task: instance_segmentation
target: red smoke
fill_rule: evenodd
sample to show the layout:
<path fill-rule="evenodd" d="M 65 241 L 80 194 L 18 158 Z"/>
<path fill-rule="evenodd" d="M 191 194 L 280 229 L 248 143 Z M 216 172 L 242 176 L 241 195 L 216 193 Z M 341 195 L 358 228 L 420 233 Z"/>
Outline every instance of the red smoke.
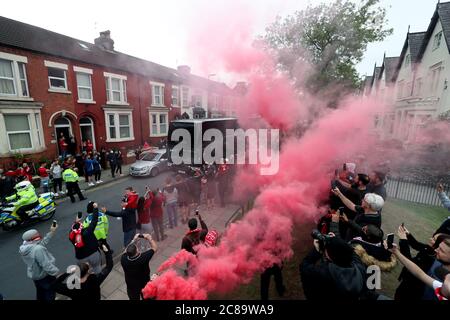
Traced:
<path fill-rule="evenodd" d="M 258 194 L 254 208 L 240 221 L 231 225 L 222 237 L 218 247 L 200 248 L 197 257 L 199 263 L 191 263 L 188 278 L 184 279 L 169 269 L 154 281 L 149 283 L 143 291 L 145 297 L 154 297 L 158 299 L 206 299 L 208 293 L 227 293 L 242 284 L 250 282 L 254 275 L 275 264 L 292 257 L 292 235 L 295 223 L 311 222 L 320 215 L 321 201 L 327 196 L 330 186 L 330 174 L 339 164 L 355 159 L 357 154 L 366 154 L 377 141 L 370 131 L 375 104 L 355 98 L 347 101 L 339 110 L 328 110 L 323 117 L 317 120 L 301 139 L 292 138 L 284 143 L 280 155 L 280 166 L 278 174 L 271 176 L 260 176 L 256 166 L 239 172 L 232 191 L 242 194 Z M 274 63 L 268 55 L 252 46 L 251 33 L 248 28 L 249 19 L 238 20 L 227 15 L 228 24 L 221 24 L 220 16 L 214 16 L 215 22 L 202 20 L 200 34 L 193 43 L 198 43 L 195 51 L 205 64 L 202 69 L 209 70 L 218 65 L 233 73 L 239 72 L 249 80 L 250 88 L 244 103 L 238 111 L 241 120 L 258 114 L 271 128 L 291 129 L 310 114 L 308 107 L 313 101 L 294 90 L 289 79 L 275 70 Z M 189 259 L 184 252 L 178 254 L 163 265 L 160 270 Z M 315 105 L 322 105 L 321 97 L 316 97 Z M 375 154 L 367 159 L 376 162 Z"/>

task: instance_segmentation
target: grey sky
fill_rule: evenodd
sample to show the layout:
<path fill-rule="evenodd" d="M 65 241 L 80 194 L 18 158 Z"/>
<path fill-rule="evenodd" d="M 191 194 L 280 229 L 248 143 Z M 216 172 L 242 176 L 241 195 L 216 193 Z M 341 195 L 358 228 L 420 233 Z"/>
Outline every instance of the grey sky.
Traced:
<path fill-rule="evenodd" d="M 89 42 L 93 42 L 100 31 L 109 29 L 114 40 L 116 50 L 171 67 L 183 64 L 189 64 L 186 45 L 190 26 L 194 23 L 202 23 L 202 17 L 197 14 L 200 8 L 212 6 L 232 6 L 237 10 L 245 9 L 252 14 L 253 22 L 253 33 L 262 34 L 266 25 L 273 21 L 277 14 L 283 16 L 305 8 L 307 4 L 319 4 L 322 0 L 163 0 L 129 0 L 125 2 L 116 0 L 80 0 L 76 2 L 45 0 L 11 1 L 2 10 L 1 15 Z M 383 6 L 388 8 L 389 25 L 394 28 L 394 34 L 383 43 L 369 45 L 364 61 L 358 67 L 358 71 L 363 75 L 372 73 L 374 62 L 381 63 L 384 51 L 389 56 L 399 55 L 406 35 L 408 25 L 411 24 L 411 31 L 422 31 L 426 29 L 436 5 L 436 0 L 381 0 Z"/>

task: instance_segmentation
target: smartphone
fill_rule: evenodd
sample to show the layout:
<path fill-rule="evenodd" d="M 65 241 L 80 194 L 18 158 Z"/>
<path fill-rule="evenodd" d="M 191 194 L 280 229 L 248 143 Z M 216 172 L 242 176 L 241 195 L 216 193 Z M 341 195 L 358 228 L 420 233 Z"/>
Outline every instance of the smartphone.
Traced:
<path fill-rule="evenodd" d="M 337 188 L 337 185 L 336 180 L 332 180 L 331 183 L 331 188 L 333 189 Z"/>
<path fill-rule="evenodd" d="M 404 222 L 402 222 L 401 225 L 402 228 L 406 227 L 405 226 Z"/>
<path fill-rule="evenodd" d="M 56 227 L 57 225 L 57 221 L 55 220 L 53 220 L 52 227 Z"/>
<path fill-rule="evenodd" d="M 392 233 L 391 233 L 387 235 L 387 241 L 388 249 L 392 249 L 393 247 L 394 238 L 394 234 Z"/>
<path fill-rule="evenodd" d="M 82 212 L 78 212 L 77 214 L 77 218 L 80 219 L 82 218 Z"/>
<path fill-rule="evenodd" d="M 195 216 L 196 214 L 198 217 L 199 213 L 199 211 L 198 208 L 195 212 Z"/>
<path fill-rule="evenodd" d="M 339 207 L 338 210 L 341 216 L 345 215 L 344 214 L 345 207 Z"/>

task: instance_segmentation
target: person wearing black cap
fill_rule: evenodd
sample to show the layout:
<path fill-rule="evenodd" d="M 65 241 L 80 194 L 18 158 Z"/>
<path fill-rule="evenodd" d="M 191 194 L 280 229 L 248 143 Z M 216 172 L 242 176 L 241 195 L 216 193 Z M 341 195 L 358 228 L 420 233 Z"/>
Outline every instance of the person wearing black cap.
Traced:
<path fill-rule="evenodd" d="M 55 292 L 51 285 L 56 279 L 55 277 L 59 271 L 55 264 L 55 259 L 46 247 L 55 233 L 58 226 L 52 226 L 48 234 L 43 239 L 37 229 L 32 229 L 25 232 L 22 237 L 24 243 L 20 246 L 19 251 L 23 260 L 27 266 L 27 276 L 34 281 L 36 289 L 36 299 L 42 301 L 49 301 L 55 299 Z"/>
<path fill-rule="evenodd" d="M 69 238 L 74 246 L 76 259 L 77 259 L 79 263 L 89 263 L 94 273 L 97 274 L 101 272 L 101 255 L 99 251 L 98 241 L 95 235 L 95 231 L 98 221 L 98 207 L 97 203 L 92 203 L 93 211 L 93 215 L 91 223 L 84 229 L 81 219 L 77 217 L 73 225 L 69 234 Z"/>
<path fill-rule="evenodd" d="M 306 299 L 311 300 L 322 300 L 327 297 L 332 297 L 341 300 L 358 300 L 366 292 L 366 269 L 359 257 L 355 254 L 353 249 L 350 245 L 340 238 L 328 235 L 323 247 L 321 247 L 318 240 L 314 239 L 314 248 L 304 259 L 299 268 L 304 291 Z"/>
<path fill-rule="evenodd" d="M 400 225 L 397 232 L 399 239 L 399 247 L 401 254 L 414 263 L 425 272 L 429 272 L 432 268 L 436 261 L 436 250 L 442 240 L 442 237 L 450 234 L 450 230 L 449 219 L 447 219 L 434 233 L 427 244 L 417 241 L 412 234 L 408 231 L 404 225 Z M 421 300 L 423 297 L 425 287 L 423 283 L 414 276 L 404 267 L 398 279 L 400 283 L 395 293 L 395 300 L 406 300 L 410 301 L 415 300 Z M 416 257 L 412 257 L 410 247 L 417 251 Z"/>

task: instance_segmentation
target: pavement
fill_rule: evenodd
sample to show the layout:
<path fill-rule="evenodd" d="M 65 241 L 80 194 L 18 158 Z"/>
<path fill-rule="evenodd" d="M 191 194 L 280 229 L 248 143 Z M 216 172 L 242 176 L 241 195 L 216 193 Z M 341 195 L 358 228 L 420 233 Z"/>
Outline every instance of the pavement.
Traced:
<path fill-rule="evenodd" d="M 112 177 L 111 170 L 109 169 L 102 170 L 101 178 L 100 180 L 104 182 L 97 184 L 96 182 L 93 186 L 89 186 L 85 180 L 84 176 L 79 176 L 79 186 L 82 192 L 93 190 L 119 180 L 129 177 L 129 169 L 131 166 L 131 164 L 127 165 L 122 165 L 122 174 L 116 174 L 114 178 Z M 56 202 L 59 203 L 63 200 L 69 199 L 67 192 L 65 188 L 65 183 L 63 181 L 63 190 L 67 194 L 63 196 L 58 194 L 56 197 Z M 53 187 L 51 187 L 49 191 L 53 191 Z M 77 199 L 78 197 L 76 194 L 75 196 Z"/>
<path fill-rule="evenodd" d="M 157 242 L 158 248 L 156 252 L 150 261 L 150 266 L 151 274 L 156 273 L 160 265 L 170 257 L 179 251 L 181 247 L 182 238 L 183 238 L 188 229 L 186 224 L 179 224 L 176 228 L 170 229 L 165 226 L 165 233 L 168 237 L 163 241 Z M 101 287 L 102 300 L 128 300 L 124 273 L 120 263 L 120 254 L 115 257 L 115 266 L 104 282 Z M 239 205 L 228 205 L 224 208 L 217 207 L 210 211 L 212 212 L 207 212 L 200 210 L 202 218 L 210 230 L 215 229 L 221 234 L 225 231 L 227 220 L 239 209 Z"/>
<path fill-rule="evenodd" d="M 128 172 L 128 166 L 123 166 L 123 172 L 124 176 L 113 179 L 109 171 L 105 170 L 102 174 L 103 183 L 90 187 L 85 184 L 84 179 L 80 179 L 80 188 L 84 190 L 83 195 L 89 199 L 81 202 L 76 195 L 76 202 L 72 204 L 68 196 L 56 200 L 56 212 L 54 218 L 58 223 L 58 229 L 47 247 L 56 259 L 56 264 L 61 272 L 65 272 L 68 266 L 76 264 L 73 247 L 68 238 L 69 231 L 78 211 L 86 213 L 86 207 L 89 200 L 95 201 L 101 206 L 105 206 L 114 211 L 120 211 L 122 197 L 126 186 L 132 186 L 140 194 L 145 193 L 145 187 L 155 188 L 164 186 L 166 177 L 173 175 L 171 172 L 164 172 L 155 177 L 129 177 Z M 8 300 L 24 300 L 35 299 L 35 288 L 33 283 L 26 275 L 26 267 L 18 251 L 19 247 L 22 243 L 22 235 L 24 231 L 33 228 L 37 229 L 41 234 L 46 234 L 49 230 L 52 223 L 52 218 L 48 221 L 42 221 L 10 231 L 0 230 L 0 293 Z M 118 253 L 123 249 L 123 239 L 122 224 L 120 218 L 109 217 L 109 234 L 108 241 L 112 249 Z"/>
<path fill-rule="evenodd" d="M 86 212 L 86 206 L 89 200 L 95 201 L 100 205 L 116 211 L 120 210 L 120 200 L 126 187 L 131 185 L 140 194 L 144 194 L 146 185 L 153 189 L 164 186 L 166 177 L 173 175 L 171 172 L 164 172 L 155 177 L 129 177 L 129 165 L 122 166 L 124 175 L 113 178 L 109 170 L 103 170 L 101 179 L 105 182 L 89 187 L 81 176 L 79 185 L 88 201 L 81 201 L 75 196 L 77 202 L 71 203 L 69 198 L 65 196 L 55 200 L 57 204 L 56 211 L 54 218 L 58 221 L 58 229 L 47 247 L 56 259 L 56 264 L 61 272 L 65 272 L 67 267 L 76 264 L 73 247 L 68 238 L 70 228 L 78 211 Z M 26 275 L 26 268 L 17 249 L 23 243 L 21 238 L 24 231 L 31 228 L 39 230 L 41 234 L 45 234 L 49 231 L 52 221 L 50 220 L 7 232 L 0 230 L 0 292 L 6 300 L 35 300 L 35 285 Z M 108 242 L 115 253 L 115 267 L 103 284 L 102 289 L 103 299 L 113 300 L 118 299 L 127 299 L 125 282 L 122 267 L 118 263 L 123 247 L 123 239 L 122 224 L 120 218 L 110 217 Z M 181 240 L 187 230 L 187 225 L 180 225 L 173 229 L 166 228 L 165 233 L 169 236 L 163 241 L 158 243 L 158 249 L 151 261 L 151 272 L 155 273 L 162 262 L 180 249 L 181 245 Z M 230 205 L 225 208 L 218 208 L 210 213 L 204 212 L 200 207 L 200 212 L 209 228 L 223 232 L 226 223 L 231 215 L 237 210 L 238 206 Z M 61 295 L 58 299 L 68 299 Z"/>

